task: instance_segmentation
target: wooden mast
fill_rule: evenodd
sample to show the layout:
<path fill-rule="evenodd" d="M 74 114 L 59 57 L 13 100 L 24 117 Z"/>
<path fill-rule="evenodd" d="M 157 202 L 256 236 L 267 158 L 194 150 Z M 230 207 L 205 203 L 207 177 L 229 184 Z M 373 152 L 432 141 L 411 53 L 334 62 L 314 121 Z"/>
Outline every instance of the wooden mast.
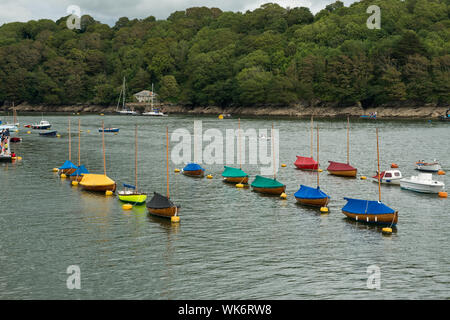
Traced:
<path fill-rule="evenodd" d="M 71 161 L 71 120 L 69 115 L 69 122 L 68 126 L 69 136 L 69 161 Z"/>
<path fill-rule="evenodd" d="M 313 116 L 311 116 L 311 141 L 310 145 L 311 153 L 311 158 L 313 158 Z"/>
<path fill-rule="evenodd" d="M 81 134 L 80 123 L 80 119 L 78 119 L 78 166 L 82 165 L 81 164 L 81 154 L 80 150 L 81 140 Z"/>
<path fill-rule="evenodd" d="M 319 187 L 319 128 L 317 124 L 317 165 L 318 163 L 317 172 L 317 187 Z"/>
<path fill-rule="evenodd" d="M 378 180 L 379 198 L 379 202 L 381 202 L 381 179 L 380 164 L 379 147 L 378 129 L 379 128 L 376 128 L 377 144 L 377 154 L 378 172 Z"/>
<path fill-rule="evenodd" d="M 170 198 L 169 187 L 169 141 L 168 132 L 168 128 L 166 125 L 166 164 L 167 172 L 166 170 L 167 180 L 167 198 Z"/>
<path fill-rule="evenodd" d="M 274 124 L 272 123 L 272 145 L 273 161 L 274 159 L 273 163 L 274 175 L 274 180 L 276 180 L 276 176 L 275 159 L 274 140 Z"/>
<path fill-rule="evenodd" d="M 349 115 L 347 118 L 347 164 L 349 164 Z"/>
<path fill-rule="evenodd" d="M 239 143 L 239 159 L 240 169 L 242 170 L 241 152 L 241 138 L 240 121 L 240 117 L 238 120 L 238 127 Z"/>
<path fill-rule="evenodd" d="M 102 141 L 103 157 L 104 174 L 106 177 L 106 163 L 105 152 L 105 148 L 104 131 L 104 122 L 102 119 Z"/>
<path fill-rule="evenodd" d="M 135 181 L 136 193 L 138 190 L 138 175 L 137 171 L 138 165 L 138 141 L 137 143 L 138 135 L 138 127 L 136 122 L 135 127 Z"/>

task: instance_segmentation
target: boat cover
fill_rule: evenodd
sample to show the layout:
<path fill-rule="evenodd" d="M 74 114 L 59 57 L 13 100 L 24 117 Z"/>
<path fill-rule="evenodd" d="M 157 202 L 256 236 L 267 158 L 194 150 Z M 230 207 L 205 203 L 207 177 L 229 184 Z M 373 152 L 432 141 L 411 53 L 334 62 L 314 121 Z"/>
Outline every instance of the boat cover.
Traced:
<path fill-rule="evenodd" d="M 156 209 L 161 209 L 170 208 L 175 206 L 172 201 L 168 198 L 158 193 L 154 192 L 154 195 L 151 200 L 147 203 L 147 207 L 149 208 Z"/>
<path fill-rule="evenodd" d="M 231 167 L 224 166 L 225 169 L 223 173 L 222 174 L 223 177 L 230 178 L 237 178 L 246 177 L 248 176 L 245 172 L 240 169 L 235 168 Z"/>
<path fill-rule="evenodd" d="M 363 200 L 347 198 L 343 198 L 347 200 L 347 204 L 342 208 L 342 212 L 343 211 L 355 214 L 392 214 L 396 212 L 381 202 L 375 201 Z"/>
<path fill-rule="evenodd" d="M 349 171 L 356 170 L 356 168 L 355 168 L 350 165 L 346 163 L 341 163 L 337 162 L 329 161 L 330 164 L 328 168 L 326 169 L 329 171 Z"/>
<path fill-rule="evenodd" d="M 87 174 L 89 173 L 88 169 L 83 165 L 80 166 L 71 174 L 68 176 L 78 176 L 82 175 Z"/>
<path fill-rule="evenodd" d="M 330 198 L 329 196 L 320 189 L 320 187 L 314 188 L 302 185 L 301 184 L 300 189 L 293 195 L 297 198 L 304 199 L 317 199 Z"/>
<path fill-rule="evenodd" d="M 185 171 L 194 171 L 201 170 L 205 171 L 206 170 L 199 165 L 195 163 L 190 163 L 186 165 L 183 169 Z"/>
<path fill-rule="evenodd" d="M 58 168 L 60 169 L 58 170 L 73 169 L 78 167 L 71 162 L 72 161 L 66 160 L 62 166 Z"/>
<path fill-rule="evenodd" d="M 251 186 L 257 188 L 277 188 L 284 187 L 284 185 L 275 179 L 268 178 L 257 175 Z"/>
<path fill-rule="evenodd" d="M 124 187 L 130 189 L 134 189 L 132 190 L 136 189 L 136 186 L 123 183 L 123 185 Z"/>
<path fill-rule="evenodd" d="M 115 184 L 115 182 L 107 176 L 103 174 L 84 174 L 82 180 L 80 181 L 80 185 L 89 186 L 106 186 Z"/>
<path fill-rule="evenodd" d="M 296 166 L 299 168 L 312 169 L 317 169 L 318 167 L 318 163 L 313 158 L 309 157 L 307 157 L 297 156 L 297 159 L 294 164 Z"/>

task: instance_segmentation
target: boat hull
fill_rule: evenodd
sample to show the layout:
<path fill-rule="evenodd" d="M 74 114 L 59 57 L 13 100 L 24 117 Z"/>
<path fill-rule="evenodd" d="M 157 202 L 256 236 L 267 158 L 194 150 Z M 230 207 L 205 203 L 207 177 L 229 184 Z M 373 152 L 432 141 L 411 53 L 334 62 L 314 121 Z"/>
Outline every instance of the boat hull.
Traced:
<path fill-rule="evenodd" d="M 203 178 L 204 176 L 204 171 L 202 170 L 188 171 L 182 170 L 182 174 L 187 176 L 194 177 Z"/>
<path fill-rule="evenodd" d="M 395 185 L 400 185 L 400 180 L 402 179 L 386 179 L 382 178 L 380 182 L 382 183 L 380 184 Z M 373 178 L 372 181 L 376 183 L 378 183 L 378 179 L 377 178 Z"/>
<path fill-rule="evenodd" d="M 87 191 L 98 192 L 103 192 L 110 191 L 115 192 L 116 188 L 116 184 L 102 185 L 98 185 L 92 186 L 88 185 L 84 185 L 80 183 L 80 185 L 83 189 Z"/>
<path fill-rule="evenodd" d="M 67 176 L 68 176 L 76 171 L 76 168 L 71 168 L 69 169 L 63 169 L 59 170 L 59 175 L 64 174 Z"/>
<path fill-rule="evenodd" d="M 135 194 L 121 195 L 119 192 L 118 196 L 119 200 L 126 203 L 138 204 L 142 204 L 146 202 L 147 196 L 146 194 Z"/>
<path fill-rule="evenodd" d="M 296 169 L 307 171 L 317 171 L 318 169 L 318 164 L 298 164 L 294 163 L 294 165 L 298 168 Z"/>
<path fill-rule="evenodd" d="M 147 207 L 149 214 L 160 217 L 165 218 L 170 218 L 173 216 L 174 216 L 178 215 L 179 209 L 178 207 L 172 207 L 160 209 L 151 208 Z"/>
<path fill-rule="evenodd" d="M 327 197 L 318 199 L 314 199 L 298 198 L 296 197 L 297 202 L 303 205 L 318 207 L 325 207 L 328 205 L 330 198 Z"/>
<path fill-rule="evenodd" d="M 241 183 L 242 184 L 248 184 L 249 177 L 247 176 L 245 177 L 224 177 L 224 182 L 228 183 L 237 184 Z"/>
<path fill-rule="evenodd" d="M 71 181 L 75 181 L 80 182 L 82 180 L 83 176 L 81 175 L 77 176 L 70 176 L 69 179 Z"/>
<path fill-rule="evenodd" d="M 10 156 L 0 156 L 0 163 L 11 163 L 12 161 L 12 157 Z"/>
<path fill-rule="evenodd" d="M 343 214 L 347 216 L 349 218 L 356 221 L 374 224 L 383 224 L 396 225 L 398 221 L 398 212 L 397 212 L 390 214 L 360 214 L 350 213 L 343 210 Z"/>
<path fill-rule="evenodd" d="M 425 172 L 439 172 L 437 171 L 441 170 L 441 166 L 439 164 L 436 164 L 432 165 L 417 165 L 416 168 L 417 170 Z"/>
<path fill-rule="evenodd" d="M 356 177 L 357 173 L 357 169 L 353 170 L 346 170 L 342 171 L 332 170 L 328 170 L 328 172 L 332 175 L 347 177 Z"/>
<path fill-rule="evenodd" d="M 417 192 L 424 193 L 436 194 L 442 191 L 444 191 L 444 186 L 439 184 L 439 185 L 432 186 L 434 185 L 427 185 L 416 183 L 409 182 L 404 180 L 403 179 L 400 183 L 400 187 L 403 189 Z"/>
<path fill-rule="evenodd" d="M 285 192 L 286 186 L 282 186 L 284 187 L 270 188 L 266 188 L 252 187 L 253 189 L 253 191 L 264 194 L 275 195 L 280 195 Z"/>

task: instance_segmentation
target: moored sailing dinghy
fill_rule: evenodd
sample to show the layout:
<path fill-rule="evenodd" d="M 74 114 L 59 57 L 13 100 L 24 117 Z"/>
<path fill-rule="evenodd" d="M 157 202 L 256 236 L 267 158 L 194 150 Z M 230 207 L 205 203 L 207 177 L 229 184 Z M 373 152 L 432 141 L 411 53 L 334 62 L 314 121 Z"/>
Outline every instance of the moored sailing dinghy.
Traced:
<path fill-rule="evenodd" d="M 75 181 L 79 182 L 81 181 L 84 174 L 88 174 L 89 172 L 87 168 L 83 165 L 81 165 L 81 122 L 79 118 L 78 121 L 78 166 L 76 170 L 71 174 L 69 176 L 70 181 Z"/>
<path fill-rule="evenodd" d="M 313 155 L 313 117 L 311 117 L 311 156 L 309 157 L 297 156 L 296 155 L 297 159 L 294 164 L 298 169 L 303 170 L 318 170 L 319 166 L 317 161 L 314 160 Z"/>
<path fill-rule="evenodd" d="M 167 183 L 167 195 L 165 196 L 155 192 L 151 200 L 147 204 L 147 209 L 150 214 L 153 215 L 165 218 L 177 217 L 180 207 L 175 205 L 170 199 L 169 184 L 169 148 L 168 127 L 166 127 L 166 163 L 167 171 L 166 169 Z"/>
<path fill-rule="evenodd" d="M 183 168 L 181 172 L 185 175 L 188 176 L 202 178 L 204 177 L 204 173 L 205 169 L 200 166 L 199 164 L 193 163 L 189 163 Z"/>
<path fill-rule="evenodd" d="M 329 204 L 330 197 L 320 189 L 319 182 L 319 172 L 317 169 L 317 188 L 314 188 L 303 185 L 300 186 L 300 188 L 294 195 L 297 201 L 298 202 L 305 205 L 321 207 L 325 207 Z M 317 161 L 319 164 L 319 129 L 317 126 Z"/>
<path fill-rule="evenodd" d="M 329 166 L 327 169 L 328 172 L 333 175 L 348 177 L 356 177 L 357 173 L 357 169 L 350 165 L 349 162 L 349 117 L 347 117 L 347 163 L 338 163 L 340 162 L 329 161 Z"/>
<path fill-rule="evenodd" d="M 69 116 L 68 123 L 68 135 L 69 133 L 68 140 L 68 160 L 64 162 L 64 163 L 59 169 L 58 173 L 61 175 L 62 174 L 66 174 L 64 175 L 68 176 L 74 172 L 77 168 L 77 166 L 72 163 L 71 160 L 71 134 L 71 120 Z"/>
<path fill-rule="evenodd" d="M 80 182 L 80 186 L 85 190 L 89 191 L 102 192 L 110 191 L 115 192 L 116 188 L 116 183 L 110 178 L 106 175 L 106 163 L 105 152 L 104 131 L 102 134 L 103 164 L 104 168 L 104 174 L 84 174 Z M 102 128 L 104 128 L 104 124 L 102 120 Z"/>
<path fill-rule="evenodd" d="M 278 181 L 276 179 L 276 168 L 275 170 L 276 164 L 275 158 L 274 139 L 274 129 L 272 123 L 272 144 L 273 164 L 274 174 L 273 179 L 257 175 L 251 185 L 253 191 L 265 194 L 276 195 L 280 195 L 285 192 L 286 186 Z"/>
<path fill-rule="evenodd" d="M 343 214 L 349 218 L 354 220 L 368 223 L 396 225 L 398 221 L 398 212 L 382 203 L 381 200 L 381 182 L 378 178 L 378 185 L 379 201 L 374 201 L 364 200 L 348 198 L 344 198 L 348 202 L 342 209 Z M 380 172 L 379 147 L 378 140 L 378 128 L 376 129 L 377 139 L 377 150 L 378 172 Z"/>
<path fill-rule="evenodd" d="M 252 189 L 257 192 L 264 193 L 264 194 L 281 195 L 286 190 L 286 186 L 281 183 L 274 178 L 273 179 L 257 175 L 251 185 Z"/>
<path fill-rule="evenodd" d="M 222 174 L 223 179 L 224 177 L 224 182 L 236 184 L 248 184 L 248 178 L 249 180 L 248 174 L 247 174 L 242 170 L 241 151 L 241 138 L 240 119 L 238 119 L 238 131 L 239 137 L 238 141 L 239 145 L 238 150 L 239 148 L 239 161 L 240 167 L 239 169 L 231 167 L 225 166 L 224 165 L 225 170 Z"/>
<path fill-rule="evenodd" d="M 137 163 L 138 159 L 138 144 L 137 139 L 138 135 L 137 124 L 135 126 L 135 185 L 123 184 L 125 190 L 118 191 L 119 200 L 123 202 L 137 204 L 137 205 L 145 203 L 147 198 L 147 194 L 138 191 L 138 167 Z"/>

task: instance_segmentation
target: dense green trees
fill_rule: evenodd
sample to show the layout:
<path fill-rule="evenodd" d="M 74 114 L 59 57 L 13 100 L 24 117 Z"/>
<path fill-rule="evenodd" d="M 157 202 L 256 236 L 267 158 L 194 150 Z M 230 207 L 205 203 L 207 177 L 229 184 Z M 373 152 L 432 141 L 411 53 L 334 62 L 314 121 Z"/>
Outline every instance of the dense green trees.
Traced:
<path fill-rule="evenodd" d="M 54 104 L 90 103 L 108 105 L 116 103 L 123 77 L 127 78 L 129 101 L 137 91 L 151 88 L 152 82 L 163 100 L 188 105 L 244 106 L 269 104 L 282 106 L 302 101 L 319 101 L 334 102 L 344 105 L 361 102 L 364 106 L 402 101 L 450 103 L 450 5 L 448 0 L 363 0 L 346 7 L 340 0 L 328 5 L 314 16 L 307 7 L 283 8 L 273 3 L 268 3 L 255 10 L 244 12 L 223 12 L 217 8 L 197 7 L 175 12 L 165 20 L 157 20 L 152 16 L 141 20 L 122 17 L 111 27 L 84 15 L 81 20 L 81 30 L 68 30 L 65 16 L 56 22 L 46 19 L 24 23 L 8 23 L 0 27 L 0 102 L 21 102 Z M 368 6 L 378 4 L 382 13 L 381 30 L 369 30 L 366 25 Z"/>

